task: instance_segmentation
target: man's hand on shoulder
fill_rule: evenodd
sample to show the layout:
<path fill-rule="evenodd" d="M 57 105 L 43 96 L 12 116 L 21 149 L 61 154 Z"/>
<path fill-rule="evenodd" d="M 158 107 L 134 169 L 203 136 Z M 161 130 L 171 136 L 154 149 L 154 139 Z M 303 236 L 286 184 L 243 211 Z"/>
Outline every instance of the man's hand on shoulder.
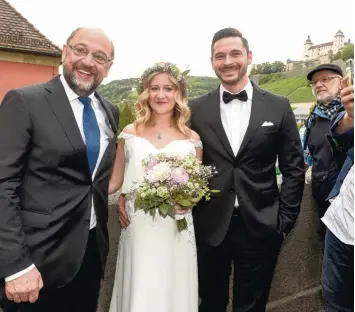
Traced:
<path fill-rule="evenodd" d="M 117 210 L 119 217 L 119 221 L 121 228 L 125 229 L 126 228 L 128 227 L 130 222 L 127 214 L 125 206 L 126 204 L 126 199 L 125 194 L 121 194 L 117 203 Z"/>
<path fill-rule="evenodd" d="M 32 270 L 21 276 L 13 280 L 5 282 L 5 290 L 8 300 L 13 301 L 16 303 L 24 302 L 28 302 L 32 303 L 36 302 L 39 296 L 39 292 L 43 287 L 43 281 L 40 273 L 37 268 L 33 268 Z"/>

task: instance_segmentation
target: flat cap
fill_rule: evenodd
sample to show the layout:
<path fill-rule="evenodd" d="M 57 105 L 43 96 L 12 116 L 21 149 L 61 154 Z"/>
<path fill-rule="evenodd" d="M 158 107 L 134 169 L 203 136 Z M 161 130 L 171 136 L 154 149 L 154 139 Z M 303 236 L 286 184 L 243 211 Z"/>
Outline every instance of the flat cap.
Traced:
<path fill-rule="evenodd" d="M 341 68 L 338 66 L 334 64 L 321 64 L 310 71 L 307 75 L 307 79 L 310 81 L 311 81 L 314 74 L 320 71 L 326 70 L 334 72 L 340 75 L 341 76 L 343 76 L 343 72 Z"/>

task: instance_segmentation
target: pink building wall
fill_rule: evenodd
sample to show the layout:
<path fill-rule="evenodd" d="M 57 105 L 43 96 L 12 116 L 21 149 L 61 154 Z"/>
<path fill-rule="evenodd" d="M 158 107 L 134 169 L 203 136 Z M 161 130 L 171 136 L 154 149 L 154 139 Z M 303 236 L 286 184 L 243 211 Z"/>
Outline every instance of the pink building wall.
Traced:
<path fill-rule="evenodd" d="M 51 79 L 58 74 L 58 66 L 50 66 L 33 64 L 14 62 L 4 61 L 0 61 L 0 103 L 7 92 L 12 89 L 34 84 L 41 83 L 45 82 Z"/>

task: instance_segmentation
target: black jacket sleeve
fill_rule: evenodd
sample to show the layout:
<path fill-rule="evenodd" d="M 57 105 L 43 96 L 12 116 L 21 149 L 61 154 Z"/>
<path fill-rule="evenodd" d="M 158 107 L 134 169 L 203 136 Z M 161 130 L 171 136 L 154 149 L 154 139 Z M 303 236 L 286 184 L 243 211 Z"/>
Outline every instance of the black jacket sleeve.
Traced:
<path fill-rule="evenodd" d="M 297 126 L 293 112 L 289 103 L 287 103 L 283 119 L 282 126 L 280 133 L 280 138 L 278 144 L 278 153 L 279 166 L 282 176 L 282 183 L 279 204 L 280 202 L 279 214 L 281 218 L 283 232 L 287 234 L 290 232 L 299 214 L 301 205 L 305 181 L 304 162 L 303 153 Z"/>
<path fill-rule="evenodd" d="M 23 175 L 26 169 L 27 157 L 30 152 L 31 130 L 31 121 L 29 111 L 26 105 L 23 95 L 20 90 L 14 90 L 7 93 L 0 107 L 0 278 L 4 278 L 20 271 L 30 266 L 33 262 L 30 255 L 23 229 L 20 206 L 19 192 Z"/>

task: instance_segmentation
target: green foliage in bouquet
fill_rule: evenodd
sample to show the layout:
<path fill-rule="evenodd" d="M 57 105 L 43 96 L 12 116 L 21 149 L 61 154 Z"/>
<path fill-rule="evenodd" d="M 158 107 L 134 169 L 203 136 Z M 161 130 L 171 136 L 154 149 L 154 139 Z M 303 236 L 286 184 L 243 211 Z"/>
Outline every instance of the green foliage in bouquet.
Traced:
<path fill-rule="evenodd" d="M 154 218 L 158 212 L 163 217 L 169 216 L 177 220 L 177 227 L 180 232 L 187 229 L 187 223 L 185 218 L 181 212 L 191 209 L 202 199 L 209 200 L 211 193 L 220 191 L 210 189 L 208 183 L 210 178 L 217 173 L 214 167 L 210 166 L 204 166 L 196 156 L 191 154 L 185 157 L 177 156 L 169 156 L 162 153 L 152 156 L 144 160 L 142 164 L 145 170 L 144 180 L 138 186 L 134 187 L 131 193 L 134 198 L 134 202 L 136 209 L 142 209 L 145 213 L 149 213 Z"/>

